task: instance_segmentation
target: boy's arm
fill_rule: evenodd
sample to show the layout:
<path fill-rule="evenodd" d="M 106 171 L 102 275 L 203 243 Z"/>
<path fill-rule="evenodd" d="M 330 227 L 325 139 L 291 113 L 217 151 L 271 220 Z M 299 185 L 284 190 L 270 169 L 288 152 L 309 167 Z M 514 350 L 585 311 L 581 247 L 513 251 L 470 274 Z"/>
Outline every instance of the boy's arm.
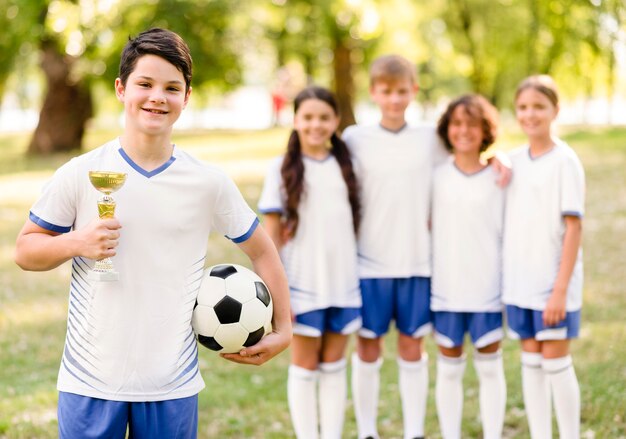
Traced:
<path fill-rule="evenodd" d="M 279 213 L 268 213 L 264 215 L 263 227 L 273 242 L 278 251 L 280 250 L 284 244 L 282 228 L 281 223 L 281 217 Z"/>
<path fill-rule="evenodd" d="M 96 260 L 116 255 L 115 248 L 118 244 L 120 224 L 117 219 L 96 219 L 83 229 L 62 234 L 45 229 L 29 220 L 24 225 L 17 238 L 14 258 L 16 263 L 23 269 L 29 271 L 46 271 L 56 267 L 77 255 Z"/>
<path fill-rule="evenodd" d="M 275 246 L 263 227 L 257 227 L 250 238 L 238 245 L 251 260 L 254 271 L 263 279 L 272 295 L 273 307 L 273 331 L 253 346 L 242 349 L 239 353 L 229 354 L 221 354 L 223 358 L 235 362 L 244 364 L 261 365 L 287 348 L 291 340 L 292 332 L 290 313 L 289 293 L 286 275 Z"/>
<path fill-rule="evenodd" d="M 560 267 L 554 285 L 553 290 L 543 313 L 543 319 L 544 325 L 549 326 L 556 324 L 565 319 L 566 313 L 566 302 L 568 285 L 576 262 L 582 236 L 582 222 L 580 217 L 567 215 L 564 218 L 566 228 L 563 243 Z"/>

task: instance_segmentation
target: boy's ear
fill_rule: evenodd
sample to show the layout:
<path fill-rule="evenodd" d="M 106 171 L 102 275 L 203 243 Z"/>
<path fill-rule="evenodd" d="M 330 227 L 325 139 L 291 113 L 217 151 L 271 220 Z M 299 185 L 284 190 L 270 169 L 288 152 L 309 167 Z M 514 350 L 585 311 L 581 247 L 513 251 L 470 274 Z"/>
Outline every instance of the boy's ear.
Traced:
<path fill-rule="evenodd" d="M 115 90 L 116 96 L 120 102 L 124 103 L 124 96 L 125 88 L 120 78 L 116 78 L 115 83 Z"/>
<path fill-rule="evenodd" d="M 183 109 L 186 107 L 189 101 L 192 90 L 192 87 L 190 86 L 187 91 L 186 94 L 183 105 Z"/>

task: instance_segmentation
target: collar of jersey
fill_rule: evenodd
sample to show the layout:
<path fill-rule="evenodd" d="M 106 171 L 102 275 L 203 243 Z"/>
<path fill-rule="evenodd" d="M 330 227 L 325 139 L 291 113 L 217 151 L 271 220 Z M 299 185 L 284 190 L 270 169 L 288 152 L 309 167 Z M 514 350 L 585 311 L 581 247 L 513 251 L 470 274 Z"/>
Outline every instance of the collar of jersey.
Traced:
<path fill-rule="evenodd" d="M 140 174 L 148 178 L 152 177 L 159 174 L 168 168 L 176 159 L 173 155 L 162 165 L 155 169 L 151 171 L 147 171 L 135 163 L 120 146 L 118 150 L 120 154 L 127 163 Z"/>

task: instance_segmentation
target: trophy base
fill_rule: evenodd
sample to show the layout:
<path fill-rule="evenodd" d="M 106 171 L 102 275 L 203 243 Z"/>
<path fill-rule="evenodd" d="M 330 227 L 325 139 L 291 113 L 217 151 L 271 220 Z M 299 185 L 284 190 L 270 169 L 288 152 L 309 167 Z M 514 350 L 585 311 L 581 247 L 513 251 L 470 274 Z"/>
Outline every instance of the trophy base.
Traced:
<path fill-rule="evenodd" d="M 102 281 L 107 282 L 112 281 L 116 281 L 120 278 L 118 272 L 114 271 L 99 271 L 93 270 L 89 272 L 88 279 L 94 281 Z"/>

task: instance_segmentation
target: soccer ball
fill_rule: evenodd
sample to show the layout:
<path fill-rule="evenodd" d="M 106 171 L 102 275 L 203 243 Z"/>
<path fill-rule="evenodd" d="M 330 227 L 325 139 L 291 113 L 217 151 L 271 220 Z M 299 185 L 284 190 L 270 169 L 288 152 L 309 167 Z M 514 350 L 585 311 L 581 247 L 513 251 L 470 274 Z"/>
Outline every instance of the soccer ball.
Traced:
<path fill-rule="evenodd" d="M 272 331 L 271 323 L 273 308 L 270 292 L 262 280 L 257 274 L 243 266 L 232 264 L 220 264 L 205 269 L 192 315 L 192 326 L 197 336 L 198 342 L 209 349 L 223 353 L 230 353 L 239 352 L 242 348 L 254 345 L 265 335 Z"/>

